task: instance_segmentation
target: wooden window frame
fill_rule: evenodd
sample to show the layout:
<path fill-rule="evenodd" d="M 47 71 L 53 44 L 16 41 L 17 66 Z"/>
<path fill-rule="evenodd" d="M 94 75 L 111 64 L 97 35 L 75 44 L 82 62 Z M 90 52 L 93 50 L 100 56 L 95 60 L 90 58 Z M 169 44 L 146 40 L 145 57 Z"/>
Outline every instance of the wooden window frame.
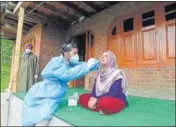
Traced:
<path fill-rule="evenodd" d="M 165 20 L 165 6 L 175 3 L 173 2 L 163 2 L 157 5 L 160 7 L 158 9 L 161 13 L 158 15 L 160 19 L 159 20 L 164 22 L 160 22 L 161 36 L 160 34 L 161 38 L 160 41 L 162 45 L 160 45 L 161 50 L 162 54 L 161 58 L 160 58 L 162 61 L 162 65 L 165 66 L 175 66 L 175 57 L 170 59 L 167 58 L 168 47 L 167 32 L 166 34 L 167 27 L 175 25 L 175 30 L 176 28 L 175 19 L 170 20 L 166 21 L 168 20 Z"/>
<path fill-rule="evenodd" d="M 122 20 L 125 19 L 132 17 L 133 17 L 134 29 L 136 29 L 136 38 L 137 43 L 135 48 L 137 49 L 136 52 L 136 59 L 137 61 L 135 65 L 126 65 L 122 63 L 119 64 L 120 67 L 124 68 L 129 67 L 127 68 L 146 67 L 159 67 L 169 65 L 174 65 L 175 63 L 175 58 L 171 60 L 167 60 L 165 56 L 166 52 L 167 52 L 166 47 L 167 45 L 165 39 L 166 41 L 166 35 L 165 28 L 166 30 L 166 25 L 173 25 L 174 21 L 165 21 L 165 19 L 164 6 L 167 5 L 174 3 L 175 2 L 154 2 L 154 4 L 140 9 L 140 12 L 139 10 L 135 12 L 129 13 L 125 15 L 116 17 L 116 18 L 110 25 L 107 32 L 107 40 L 108 44 L 107 45 L 107 49 L 112 49 L 113 46 L 115 50 L 114 54 L 115 53 L 118 59 L 118 55 L 120 52 L 118 49 L 118 44 L 113 45 L 112 42 L 116 43 L 121 43 L 123 38 L 121 35 L 123 33 L 122 24 Z M 141 52 L 139 51 L 141 47 L 141 44 L 139 43 L 142 43 L 140 38 L 143 37 L 140 35 L 141 31 L 149 30 L 147 29 L 155 29 L 156 36 L 154 41 L 156 46 L 154 48 L 156 47 L 157 49 L 153 51 L 156 51 L 156 61 L 154 62 L 148 62 L 148 63 L 140 61 L 140 56 Z M 141 15 L 146 12 L 152 11 L 153 9 L 155 12 L 155 24 L 143 27 L 142 26 L 142 17 Z M 118 29 L 118 31 L 115 36 L 112 36 L 111 33 L 113 29 L 116 26 Z M 127 32 L 127 36 L 129 34 L 131 34 Z"/>

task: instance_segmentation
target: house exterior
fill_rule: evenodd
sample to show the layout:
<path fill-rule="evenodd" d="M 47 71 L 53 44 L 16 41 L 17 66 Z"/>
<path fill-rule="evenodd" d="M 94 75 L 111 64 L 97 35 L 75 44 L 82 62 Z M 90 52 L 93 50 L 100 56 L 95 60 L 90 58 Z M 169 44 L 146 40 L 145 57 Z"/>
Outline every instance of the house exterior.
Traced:
<path fill-rule="evenodd" d="M 83 49 L 83 59 L 86 60 L 89 58 L 94 57 L 98 58 L 104 50 L 110 50 L 114 52 L 117 58 L 118 67 L 124 70 L 128 80 L 128 87 L 129 95 L 140 96 L 164 99 L 175 100 L 175 26 L 175 18 L 176 12 L 175 7 L 176 3 L 172 2 L 129 2 L 118 2 L 111 4 L 107 2 L 102 3 L 90 2 L 61 2 L 57 2 L 37 3 L 34 2 L 8 3 L 14 12 L 10 14 L 6 11 L 1 14 L 6 16 L 1 20 L 4 24 L 9 22 L 11 17 L 12 18 L 18 17 L 16 13 L 20 13 L 20 9 L 16 9 L 17 7 L 24 8 L 24 12 L 28 15 L 24 17 L 23 34 L 21 40 L 18 40 L 18 45 L 20 41 L 20 52 L 24 50 L 23 46 L 27 43 L 31 43 L 34 47 L 33 52 L 39 57 L 40 69 L 41 71 L 52 57 L 60 55 L 60 51 L 61 45 L 67 42 L 74 42 L 78 44 L 85 43 L 84 46 L 80 46 L 80 50 Z M 16 76 L 18 69 L 14 69 L 19 64 L 15 64 L 15 59 L 17 47 L 17 38 L 19 35 L 17 30 L 17 34 L 10 32 L 13 30 L 7 30 L 7 28 L 0 26 L 5 35 L 1 35 L 2 38 L 13 39 L 15 45 L 13 54 L 10 84 L 17 81 L 12 77 Z M 95 72 L 85 75 L 85 78 L 70 83 L 70 87 L 74 87 L 80 85 L 84 86 L 88 90 L 92 91 L 93 82 L 95 78 Z M 60 15 L 63 17 L 69 17 L 69 21 L 59 19 Z M 37 7 L 34 12 L 28 13 L 33 9 Z M 18 27 L 21 25 L 18 18 Z M 15 85 L 13 85 L 13 89 L 15 92 Z M 106 4 L 110 4 L 103 8 Z M 26 25 L 30 23 L 33 25 Z M 67 9 L 68 11 L 63 11 Z"/>

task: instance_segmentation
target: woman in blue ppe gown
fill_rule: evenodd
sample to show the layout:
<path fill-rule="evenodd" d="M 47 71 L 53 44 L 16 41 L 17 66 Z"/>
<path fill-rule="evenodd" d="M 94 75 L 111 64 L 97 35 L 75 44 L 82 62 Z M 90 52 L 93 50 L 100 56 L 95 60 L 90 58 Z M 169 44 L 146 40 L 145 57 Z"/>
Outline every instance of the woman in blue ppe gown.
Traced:
<path fill-rule="evenodd" d="M 84 77 L 83 76 L 91 71 L 96 70 L 99 68 L 99 62 L 100 61 L 96 60 L 90 65 L 92 66 L 89 65 L 85 62 L 71 62 L 71 59 L 75 57 L 77 53 L 75 53 L 76 49 L 73 44 L 71 46 L 69 45 L 64 46 L 62 49 L 62 54 L 58 57 L 53 57 L 46 66 L 42 72 L 41 75 L 43 77 L 43 81 L 37 83 L 32 86 L 27 93 L 24 98 L 23 104 L 22 121 L 23 126 L 32 126 L 41 121 L 46 120 L 50 120 L 58 108 L 68 90 L 68 85 L 67 83 L 73 80 L 80 78 Z M 69 50 L 67 50 L 63 51 L 65 47 Z"/>

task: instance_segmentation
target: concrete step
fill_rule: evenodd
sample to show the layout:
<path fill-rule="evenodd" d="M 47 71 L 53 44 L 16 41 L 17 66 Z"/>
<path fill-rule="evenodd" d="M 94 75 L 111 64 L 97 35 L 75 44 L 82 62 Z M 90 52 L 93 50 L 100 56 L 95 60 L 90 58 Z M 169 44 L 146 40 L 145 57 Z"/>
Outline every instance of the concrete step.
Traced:
<path fill-rule="evenodd" d="M 9 108 L 8 125 L 9 126 L 22 126 L 22 100 L 16 96 L 12 94 L 11 96 Z M 7 126 L 7 119 L 8 107 L 8 103 L 9 105 L 8 101 L 6 101 L 8 97 L 8 94 L 6 93 L 1 93 L 1 126 Z M 53 116 L 52 120 L 50 121 L 48 126 L 71 126 L 70 124 Z"/>

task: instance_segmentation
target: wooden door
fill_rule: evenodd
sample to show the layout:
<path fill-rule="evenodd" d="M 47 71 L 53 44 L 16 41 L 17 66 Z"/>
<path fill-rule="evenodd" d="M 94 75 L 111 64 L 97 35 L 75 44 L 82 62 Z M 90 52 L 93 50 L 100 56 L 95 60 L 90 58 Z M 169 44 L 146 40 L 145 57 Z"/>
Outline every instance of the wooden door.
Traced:
<path fill-rule="evenodd" d="M 160 3 L 158 10 L 160 12 L 159 15 L 161 34 L 161 46 L 162 54 L 161 58 L 163 62 L 163 64 L 172 65 L 176 64 L 175 63 L 175 52 L 176 36 L 176 4 L 175 2 Z"/>
<path fill-rule="evenodd" d="M 108 49 L 112 51 L 116 56 L 118 65 L 121 67 L 126 67 L 126 66 L 130 67 L 134 67 L 136 64 L 136 45 L 137 41 L 136 34 L 136 22 L 134 17 L 134 13 L 133 15 L 129 15 L 118 17 L 116 22 L 111 27 L 109 30 L 108 35 Z"/>
<path fill-rule="evenodd" d="M 115 54 L 117 54 L 117 45 L 118 41 L 117 38 L 118 40 L 117 33 L 117 26 L 115 25 L 113 25 L 112 28 L 111 27 L 109 34 L 108 32 L 109 36 L 108 34 L 109 38 L 108 36 L 109 39 L 108 48 L 110 50 Z M 116 57 L 117 57 L 117 56 L 116 55 Z"/>
<path fill-rule="evenodd" d="M 159 60 L 160 54 L 160 49 L 159 51 L 160 43 L 160 39 L 159 41 L 160 35 L 159 37 L 160 32 L 159 29 L 158 14 L 159 12 L 153 7 L 143 10 L 142 9 L 138 15 L 138 19 L 139 23 L 138 25 L 139 29 L 138 34 L 139 34 L 138 47 L 139 57 L 138 61 L 138 65 L 142 65 L 140 66 L 147 65 L 155 65 L 160 63 L 160 58 Z"/>
<path fill-rule="evenodd" d="M 73 38 L 73 42 L 77 44 L 78 48 L 78 54 L 80 58 L 80 61 L 85 61 L 85 56 L 83 56 L 82 52 L 83 50 L 84 52 L 87 50 L 84 51 L 84 49 L 86 49 L 86 39 L 86 35 L 84 34 L 82 35 L 80 35 Z M 84 86 L 85 82 L 85 77 L 78 79 L 70 82 L 70 87 L 75 87 Z M 80 46 L 79 47 L 80 43 L 85 43 L 85 48 L 81 47 Z"/>
<path fill-rule="evenodd" d="M 88 31 L 86 33 L 86 60 L 87 60 L 92 57 L 94 57 L 94 36 L 92 32 Z"/>
<path fill-rule="evenodd" d="M 119 48 L 117 48 L 119 56 L 120 59 L 118 59 L 119 61 L 119 65 L 122 67 L 128 66 L 129 67 L 134 67 L 136 64 L 136 47 L 137 43 L 136 32 L 136 20 L 135 15 L 131 15 L 127 16 L 121 17 L 121 19 L 119 23 L 120 24 L 116 24 L 119 26 L 119 40 L 117 46 Z"/>
<path fill-rule="evenodd" d="M 85 59 L 86 57 L 85 61 L 86 61 L 90 58 L 94 57 L 94 36 L 92 32 L 88 31 L 86 32 L 85 41 L 86 45 L 85 52 L 86 52 L 85 56 L 86 54 Z M 72 81 L 70 86 L 73 87 L 84 86 L 85 82 L 85 77 L 82 78 L 77 80 Z M 78 43 L 78 39 L 76 36 L 75 42 Z"/>

